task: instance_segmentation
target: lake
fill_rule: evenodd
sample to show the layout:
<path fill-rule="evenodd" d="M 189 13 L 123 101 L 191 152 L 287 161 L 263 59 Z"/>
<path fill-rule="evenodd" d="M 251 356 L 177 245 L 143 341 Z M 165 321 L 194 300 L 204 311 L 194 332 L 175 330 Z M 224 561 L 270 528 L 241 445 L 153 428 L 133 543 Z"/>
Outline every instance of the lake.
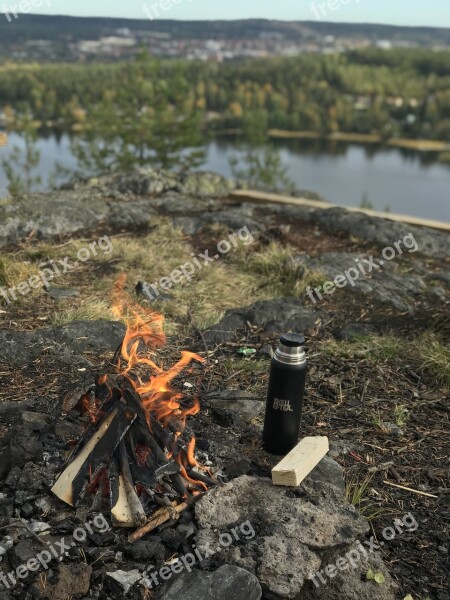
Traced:
<path fill-rule="evenodd" d="M 328 141 L 287 139 L 276 142 L 289 175 L 298 189 L 316 192 L 328 201 L 345 206 L 359 207 L 364 197 L 378 210 L 388 209 L 392 212 L 450 222 L 450 167 L 437 163 L 435 153 L 423 153 L 402 149 Z M 51 133 L 39 139 L 38 147 L 41 152 L 40 174 L 45 182 L 57 163 L 69 169 L 76 169 L 76 161 L 70 151 L 70 136 Z M 227 176 L 232 176 L 228 160 L 236 148 L 236 141 L 232 138 L 218 138 L 207 144 L 207 160 L 202 169 L 215 171 Z M 14 145 L 22 145 L 22 141 L 17 134 L 10 134 L 7 148 L 0 148 L 0 159 L 9 155 Z M 0 196 L 5 193 L 6 180 L 2 165 L 0 163 Z"/>

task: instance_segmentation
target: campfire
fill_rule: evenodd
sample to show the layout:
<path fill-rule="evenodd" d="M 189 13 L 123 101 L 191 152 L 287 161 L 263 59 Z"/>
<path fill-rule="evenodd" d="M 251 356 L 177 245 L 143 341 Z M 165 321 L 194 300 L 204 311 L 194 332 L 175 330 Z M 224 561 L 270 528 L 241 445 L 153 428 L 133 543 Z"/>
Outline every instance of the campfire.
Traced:
<path fill-rule="evenodd" d="M 113 525 L 120 527 L 139 527 L 129 538 L 132 542 L 164 522 L 176 516 L 215 483 L 208 471 L 195 460 L 195 437 L 189 435 L 186 425 L 187 418 L 199 412 L 200 406 L 197 398 L 186 400 L 183 394 L 172 387 L 173 380 L 196 363 L 204 363 L 204 358 L 185 350 L 176 364 L 164 371 L 154 360 L 156 351 L 166 344 L 162 315 L 133 304 L 124 290 L 125 279 L 122 275 L 114 287 L 114 311 L 117 317 L 125 318 L 127 327 L 125 336 L 113 359 L 114 372 L 98 375 L 95 384 L 81 396 L 76 406 L 88 422 L 85 432 L 70 454 L 52 489 L 53 493 L 70 506 L 76 506 L 87 493 L 94 495 L 93 508 L 99 507 L 103 497 L 109 495 Z"/>

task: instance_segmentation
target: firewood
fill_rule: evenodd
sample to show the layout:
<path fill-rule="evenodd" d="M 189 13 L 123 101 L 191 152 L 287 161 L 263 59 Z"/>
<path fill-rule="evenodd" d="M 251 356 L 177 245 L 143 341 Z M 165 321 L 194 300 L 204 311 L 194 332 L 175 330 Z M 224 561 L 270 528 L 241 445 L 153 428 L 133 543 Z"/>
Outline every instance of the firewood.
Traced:
<path fill-rule="evenodd" d="M 136 525 L 128 499 L 126 492 L 123 476 L 121 474 L 118 459 L 115 453 L 110 461 L 109 470 L 110 492 L 112 522 L 114 526 L 121 527 L 135 527 Z"/>
<path fill-rule="evenodd" d="M 158 509 L 147 523 L 128 536 L 128 542 L 133 543 L 142 538 L 143 536 L 157 528 L 157 527 L 173 518 L 177 518 L 181 512 L 187 509 L 189 505 L 185 502 L 182 503 L 176 506 L 174 502 L 171 507 Z"/>
<path fill-rule="evenodd" d="M 329 449 L 328 439 L 325 435 L 315 437 L 307 437 L 300 441 L 272 470 L 272 482 L 275 485 L 292 486 L 298 486 L 323 458 L 327 453 Z"/>
<path fill-rule="evenodd" d="M 218 481 L 209 477 L 208 476 L 193 469 L 188 469 L 187 472 L 188 475 L 191 479 L 205 483 L 208 487 L 213 487 L 218 484 Z"/>
<path fill-rule="evenodd" d="M 57 479 L 52 489 L 53 493 L 63 501 L 72 506 L 76 506 L 78 502 L 84 495 L 91 473 L 97 471 L 100 466 L 106 466 L 109 462 L 111 455 L 135 419 L 135 413 L 117 403 L 116 407 L 103 418 L 94 434 L 78 448 L 70 458 L 69 463 Z"/>
<path fill-rule="evenodd" d="M 142 526 L 148 521 L 143 507 L 136 492 L 133 481 L 124 440 L 119 443 L 118 451 L 120 468 L 128 502 L 136 526 Z"/>

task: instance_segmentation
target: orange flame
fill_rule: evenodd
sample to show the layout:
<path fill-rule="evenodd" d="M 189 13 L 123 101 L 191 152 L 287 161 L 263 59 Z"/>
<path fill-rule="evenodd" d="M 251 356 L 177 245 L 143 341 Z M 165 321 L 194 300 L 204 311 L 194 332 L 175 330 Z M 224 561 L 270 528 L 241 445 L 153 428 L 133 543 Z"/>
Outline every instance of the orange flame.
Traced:
<path fill-rule="evenodd" d="M 171 388 L 171 382 L 194 361 L 203 363 L 204 359 L 193 352 L 183 351 L 180 360 L 166 371 L 155 363 L 152 357 L 156 350 L 166 344 L 166 337 L 163 330 L 164 316 L 149 309 L 131 304 L 130 299 L 124 290 L 126 277 L 123 273 L 115 283 L 113 294 L 113 311 L 116 316 L 125 320 L 127 327 L 117 364 L 118 370 L 128 380 L 140 397 L 146 412 L 148 427 L 152 428 L 151 418 L 157 419 L 165 428 L 170 424 L 175 425 L 178 438 L 185 429 L 187 417 L 197 414 L 201 408 L 197 398 L 187 407 L 182 404 L 183 394 Z M 177 455 L 183 477 L 189 482 L 206 490 L 206 485 L 189 477 L 186 471 L 187 466 L 198 466 L 194 456 L 195 446 L 194 436 L 189 442 L 186 454 L 187 464 Z"/>

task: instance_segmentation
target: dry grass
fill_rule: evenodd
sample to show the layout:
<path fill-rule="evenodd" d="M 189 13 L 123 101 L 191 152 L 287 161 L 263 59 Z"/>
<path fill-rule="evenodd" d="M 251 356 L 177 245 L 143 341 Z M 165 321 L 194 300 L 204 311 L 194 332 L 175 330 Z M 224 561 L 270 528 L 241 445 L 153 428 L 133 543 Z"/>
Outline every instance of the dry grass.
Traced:
<path fill-rule="evenodd" d="M 197 327 L 204 329 L 219 321 L 228 309 L 249 305 L 256 301 L 289 295 L 301 295 L 308 285 L 318 285 L 323 283 L 323 275 L 308 272 L 301 277 L 290 259 L 295 249 L 275 243 L 265 246 L 256 242 L 247 246 L 239 245 L 215 263 L 203 266 L 194 273 L 191 280 L 184 279 L 167 290 L 157 287 L 164 299 L 154 301 L 155 309 L 163 313 L 168 320 L 167 326 L 173 330 L 181 327 L 179 323 L 186 323 L 189 310 Z M 76 319 L 106 318 L 109 313 L 110 292 L 120 270 L 127 274 L 129 291 L 133 290 L 137 282 L 156 283 L 198 255 L 199 250 L 194 248 L 181 230 L 174 227 L 169 219 L 160 216 L 152 221 L 152 228 L 147 235 L 137 236 L 130 234 L 111 236 L 112 252 L 106 255 L 101 249 L 84 264 L 79 264 L 76 269 L 58 277 L 58 284 L 75 287 L 80 293 L 79 298 L 66 300 L 63 309 L 52 315 L 48 315 L 54 324 L 66 323 Z M 92 239 L 77 239 L 58 245 L 43 243 L 27 247 L 19 253 L 8 255 L 0 269 L 0 281 L 5 280 L 11 285 L 27 280 L 30 275 L 38 273 L 40 263 L 52 260 L 61 260 L 68 256 L 72 265 L 76 262 L 78 249 L 89 248 Z M 209 234 L 213 240 L 225 239 L 230 232 L 221 225 L 211 226 Z"/>
<path fill-rule="evenodd" d="M 322 344 L 321 351 L 329 355 L 333 355 L 342 358 L 364 358 L 376 360 L 393 359 L 400 355 L 404 349 L 405 343 L 401 340 L 391 335 L 383 336 L 369 336 L 353 341 L 348 341 L 340 342 L 333 340 L 328 340 Z"/>
<path fill-rule="evenodd" d="M 258 245 L 249 247 L 239 247 L 230 257 L 231 264 L 239 271 L 250 274 L 254 277 L 258 299 L 267 299 L 279 296 L 300 296 L 304 294 L 308 286 L 322 285 L 326 279 L 321 273 L 306 271 L 300 278 L 298 269 L 292 262 L 292 256 L 296 253 L 295 248 L 288 245 L 283 245 L 273 241 L 267 246 Z"/>
<path fill-rule="evenodd" d="M 111 320 L 115 320 L 110 304 L 94 297 L 84 300 L 79 306 L 69 307 L 57 312 L 52 316 L 51 321 L 52 325 L 57 326 L 66 324 L 75 321 L 86 321 L 104 319 Z"/>
<path fill-rule="evenodd" d="M 420 358 L 422 368 L 432 373 L 440 384 L 450 387 L 450 347 L 446 345 L 434 334 L 429 333 L 420 337 L 414 342 L 414 346 Z"/>
<path fill-rule="evenodd" d="M 39 270 L 37 265 L 32 262 L 19 253 L 12 254 L 4 255 L 0 258 L 0 285 L 11 288 L 16 286 L 22 282 L 26 282 L 32 275 L 37 275 Z"/>
<path fill-rule="evenodd" d="M 416 369 L 432 377 L 438 385 L 450 387 L 450 349 L 439 338 L 436 334 L 429 332 L 413 340 L 401 339 L 393 335 L 371 336 L 353 341 L 338 342 L 333 340 L 327 340 L 321 344 L 321 351 L 326 354 L 344 358 L 376 360 L 392 360 L 406 356 Z"/>

